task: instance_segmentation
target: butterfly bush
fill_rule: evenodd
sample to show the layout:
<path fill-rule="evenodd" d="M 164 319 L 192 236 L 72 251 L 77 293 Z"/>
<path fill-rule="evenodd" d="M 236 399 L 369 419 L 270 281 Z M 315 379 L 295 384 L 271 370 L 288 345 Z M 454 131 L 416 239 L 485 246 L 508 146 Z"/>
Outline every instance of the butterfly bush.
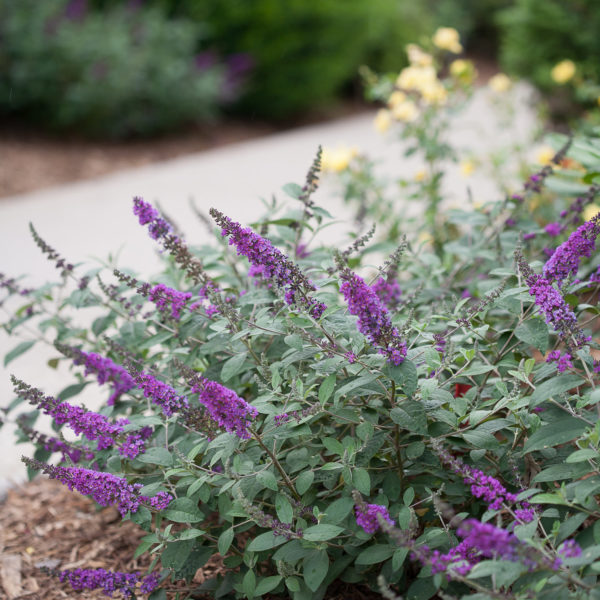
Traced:
<path fill-rule="evenodd" d="M 448 143 L 445 125 L 473 93 L 474 65 L 450 54 L 459 50 L 458 33 L 444 29 L 425 47 L 410 45 L 407 67 L 392 77 L 363 71 L 382 107 L 375 125 L 393 144 L 398 137 L 425 166 L 416 173 L 399 176 L 393 185 L 380 181 L 374 161 L 358 148 L 331 169 L 329 149 L 318 149 L 303 182 L 286 184 L 266 215 L 246 227 L 214 208 L 207 217 L 197 208 L 202 234 L 189 222 L 184 229 L 139 196 L 133 200 L 132 228 L 144 227 L 150 235 L 140 252 L 160 251 L 163 270 L 145 282 L 129 269 L 90 271 L 74 257 L 65 258 L 32 226 L 31 233 L 43 256 L 57 267 L 52 281 L 34 288 L 10 272 L 0 278 L 3 332 L 18 337 L 4 358 L 14 373 L 14 398 L 7 398 L 0 418 L 17 426 L 18 442 L 34 442 L 34 456 L 25 458 L 29 474 L 53 478 L 102 507 L 112 506 L 145 531 L 135 556 L 147 554 L 153 565 L 148 573 L 100 570 L 92 563 L 53 573 L 65 594 L 95 589 L 110 595 L 162 598 L 176 590 L 181 597 L 322 599 L 352 593 L 421 599 L 470 597 L 515 600 L 544 597 L 592 600 L 598 596 L 598 470 L 600 465 L 598 308 L 597 202 L 598 138 L 552 136 L 555 154 L 543 167 L 520 166 L 528 174 L 520 184 L 508 164 L 486 170 L 484 155 L 468 167 L 498 174 L 496 193 L 470 204 L 466 190 L 460 209 L 446 207 L 445 190 L 447 159 L 469 159 Z M 341 216 L 329 214 L 319 184 L 329 177 L 328 188 L 345 202 L 347 226 L 333 244 L 330 226 Z M 34 387 L 22 381 L 20 356 L 31 359 L 42 344 L 47 349 Z M 487 91 L 502 110 L 511 104 L 510 81 Z M 43 365 L 61 370 L 60 387 L 46 396 Z M 423 212 L 411 217 L 406 205 L 416 199 Z"/>

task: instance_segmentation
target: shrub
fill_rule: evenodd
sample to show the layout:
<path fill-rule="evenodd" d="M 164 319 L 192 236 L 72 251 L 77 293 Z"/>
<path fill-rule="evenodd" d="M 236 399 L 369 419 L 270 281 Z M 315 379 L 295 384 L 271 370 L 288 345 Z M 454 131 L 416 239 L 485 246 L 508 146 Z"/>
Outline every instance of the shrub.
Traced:
<path fill-rule="evenodd" d="M 284 118 L 312 107 L 330 102 L 343 87 L 353 81 L 361 64 L 367 63 L 379 68 L 396 68 L 404 45 L 415 37 L 415 33 L 427 31 L 430 27 L 427 14 L 417 4 L 383 0 L 368 2 L 349 0 L 341 4 L 335 0 L 260 0 L 251 3 L 213 0 L 201 2 L 183 0 L 179 2 L 167 2 L 177 14 L 207 24 L 207 44 L 225 55 L 240 53 L 248 54 L 254 63 L 254 70 L 238 109 L 245 114 L 272 119 Z"/>
<path fill-rule="evenodd" d="M 25 400 L 34 406 L 17 419 L 24 436 L 39 446 L 33 459 L 24 459 L 34 473 L 38 469 L 103 505 L 116 504 L 124 519 L 132 519 L 148 532 L 136 553 L 155 552 L 161 565 L 153 573 L 109 573 L 88 569 L 56 573 L 74 588 L 118 589 L 128 596 L 160 587 L 151 597 L 164 599 L 169 579 L 187 579 L 190 594 L 254 598 L 271 593 L 300 600 L 326 597 L 327 587 L 336 579 L 373 588 L 377 578 L 386 598 L 396 593 L 424 600 L 438 595 L 467 598 L 538 598 L 543 593 L 563 598 L 598 598 L 597 558 L 600 557 L 597 330 L 598 259 L 594 254 L 600 216 L 593 203 L 600 190 L 597 183 L 599 139 L 552 140 L 558 148 L 552 162 L 528 176 L 519 192 L 481 205 L 444 211 L 436 181 L 417 182 L 437 213 L 409 220 L 401 204 L 386 204 L 385 191 L 373 177 L 368 162 L 352 151 L 342 160 L 327 162 L 345 175 L 345 199 L 353 205 L 363 203 L 362 191 L 383 189 L 370 199 L 386 220 L 395 220 L 374 245 L 372 228 L 342 251 L 314 238 L 334 219 L 318 203 L 320 152 L 302 185 L 287 184 L 283 191 L 295 202 L 290 210 L 276 221 L 267 217 L 248 229 L 212 208 L 211 217 L 218 226 L 214 246 L 192 247 L 154 207 L 136 197 L 132 211 L 163 251 L 165 271 L 150 283 L 119 270 L 98 275 L 72 266 L 32 228 L 33 240 L 58 267 L 61 279 L 36 290 L 3 276 L 6 332 L 40 331 L 46 341 L 52 335 L 59 360 L 71 363 L 77 380 L 54 397 L 15 377 L 10 416 Z M 396 85 L 404 88 L 419 109 L 402 134 L 416 141 L 442 179 L 439 139 L 423 133 L 445 105 L 431 102 L 430 85 L 453 93 L 452 84 L 413 69 L 433 66 L 423 51 L 412 47 L 412 71 L 404 71 Z M 95 414 L 68 401 L 94 382 L 106 387 L 107 403 Z M 32 427 L 41 412 L 81 437 L 74 441 L 43 436 Z M 191 583 L 196 570 L 220 553 L 225 566 L 201 587 Z M 6 364 L 36 344 L 36 337 L 19 344 L 5 357 Z M 374 249 L 390 252 L 379 269 L 368 266 Z M 46 462 L 56 452 L 58 465 Z"/>
<path fill-rule="evenodd" d="M 86 10 L 86 2 L 55 0 L 44 2 L 1 0 L 0 5 L 0 111 L 6 115 L 15 115 L 57 130 L 69 130 L 88 135 L 115 137 L 149 135 L 166 131 L 185 123 L 206 119 L 213 115 L 219 102 L 224 69 L 217 65 L 201 70 L 195 63 L 197 26 L 180 20 L 166 20 L 160 10 L 122 7 L 101 13 Z"/>

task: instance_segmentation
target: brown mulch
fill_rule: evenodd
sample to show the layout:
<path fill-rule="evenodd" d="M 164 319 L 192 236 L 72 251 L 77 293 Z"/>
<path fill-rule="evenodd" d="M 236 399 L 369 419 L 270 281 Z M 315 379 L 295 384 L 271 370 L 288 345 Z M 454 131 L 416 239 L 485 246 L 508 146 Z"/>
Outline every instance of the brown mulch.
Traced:
<path fill-rule="evenodd" d="M 134 560 L 133 556 L 140 539 L 147 533 L 130 521 L 122 522 L 118 511 L 113 507 L 98 510 L 94 502 L 69 490 L 59 482 L 39 477 L 32 481 L 9 491 L 5 500 L 0 506 L 0 598 L 10 600 L 98 600 L 107 598 L 101 591 L 74 592 L 68 583 L 61 584 L 58 579 L 41 571 L 40 566 L 60 570 L 81 568 L 90 569 L 102 568 L 122 572 L 146 572 L 153 558 L 146 554 Z M 354 584 L 335 582 L 328 590 L 327 600 L 381 600 L 381 595 Z M 195 575 L 192 586 L 199 585 L 223 567 L 221 556 L 215 555 Z M 170 600 L 174 597 L 176 591 L 188 589 L 184 582 L 165 584 Z M 264 600 L 281 600 L 280 596 L 266 595 Z M 208 600 L 209 596 L 196 595 L 192 598 Z M 114 598 L 121 598 L 117 592 Z"/>

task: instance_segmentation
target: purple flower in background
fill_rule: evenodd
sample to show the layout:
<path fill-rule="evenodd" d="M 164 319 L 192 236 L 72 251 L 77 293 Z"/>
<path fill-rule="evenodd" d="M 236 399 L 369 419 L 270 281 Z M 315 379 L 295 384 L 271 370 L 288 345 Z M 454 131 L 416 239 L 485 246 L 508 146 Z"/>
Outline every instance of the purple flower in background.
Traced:
<path fill-rule="evenodd" d="M 183 292 L 170 288 L 163 284 L 158 284 L 151 289 L 149 293 L 149 298 L 156 306 L 160 313 L 166 313 L 170 311 L 170 315 L 174 320 L 179 320 L 181 316 L 181 312 L 185 307 L 186 303 L 191 299 L 192 295 L 190 292 Z"/>
<path fill-rule="evenodd" d="M 381 517 L 391 525 L 394 525 L 395 523 L 390 516 L 387 508 L 383 505 L 371 504 L 367 504 L 364 509 L 357 505 L 355 506 L 356 522 L 366 533 L 371 534 L 375 533 L 380 527 L 377 515 L 381 515 Z"/>
<path fill-rule="evenodd" d="M 486 558 L 495 558 L 512 561 L 519 561 L 519 552 L 522 548 L 522 544 L 515 535 L 503 529 L 501 529 L 489 523 L 482 523 L 475 519 L 467 519 L 461 523 L 457 531 L 458 535 L 463 538 L 465 547 L 476 549 L 479 554 Z"/>
<path fill-rule="evenodd" d="M 557 362 L 557 369 L 559 373 L 563 373 L 565 370 L 573 368 L 572 357 L 568 352 L 561 356 L 560 350 L 554 350 L 547 355 L 546 362 L 548 363 L 553 362 Z"/>
<path fill-rule="evenodd" d="M 65 17 L 70 20 L 75 21 L 82 22 L 85 18 L 87 14 L 88 10 L 88 4 L 87 0 L 70 0 L 65 8 Z"/>
<path fill-rule="evenodd" d="M 92 373 L 96 374 L 99 385 L 109 382 L 113 385 L 113 391 L 107 402 L 108 405 L 113 405 L 120 397 L 124 393 L 135 387 L 134 381 L 124 367 L 113 362 L 110 358 L 104 357 L 95 353 L 87 353 L 74 348 L 69 348 L 69 354 L 73 357 L 75 365 L 85 365 L 84 375 L 88 375 Z"/>
<path fill-rule="evenodd" d="M 546 225 L 544 229 L 547 234 L 553 237 L 560 235 L 562 228 L 560 223 L 554 222 L 555 223 L 550 223 Z"/>
<path fill-rule="evenodd" d="M 512 226 L 516 225 L 516 222 L 514 218 L 507 218 L 505 221 L 505 225 L 508 226 Z"/>
<path fill-rule="evenodd" d="M 133 201 L 134 205 L 133 212 L 139 219 L 139 223 L 142 225 L 148 225 L 149 234 L 153 239 L 158 240 L 168 234 L 172 233 L 172 227 L 167 221 L 160 217 L 159 211 L 143 200 L 141 197 L 135 197 Z"/>
<path fill-rule="evenodd" d="M 581 556 L 582 551 L 581 547 L 573 539 L 569 539 L 562 543 L 557 550 L 557 553 L 561 555 L 564 558 L 572 558 Z"/>
<path fill-rule="evenodd" d="M 103 593 L 107 596 L 112 597 L 115 591 L 122 593 L 125 598 L 135 598 L 134 586 L 141 581 L 141 586 L 140 591 L 143 593 L 150 593 L 156 588 L 160 580 L 160 576 L 157 572 L 144 576 L 140 573 L 125 573 L 113 571 L 109 571 L 101 568 L 97 569 L 81 569 L 77 569 L 54 572 L 49 572 L 57 576 L 61 583 L 68 582 L 74 591 L 78 591 L 102 589 Z"/>
<path fill-rule="evenodd" d="M 298 305 L 306 309 L 313 318 L 318 319 L 327 307 L 315 299 L 310 297 L 310 293 L 317 290 L 312 283 L 292 261 L 279 250 L 273 246 L 271 242 L 257 234 L 249 228 L 244 228 L 240 225 L 213 208 L 210 213 L 222 230 L 222 236 L 229 236 L 229 244 L 236 247 L 238 255 L 244 255 L 254 267 L 261 267 L 263 278 L 270 280 L 285 292 L 285 302 L 290 305 Z"/>
<path fill-rule="evenodd" d="M 579 262 L 581 257 L 590 257 L 595 248 L 596 238 L 600 232 L 600 224 L 598 224 L 599 214 L 597 216 L 582 225 L 570 235 L 568 239 L 559 246 L 544 266 L 543 271 L 544 277 L 551 281 L 556 281 L 560 284 L 570 275 L 576 275 L 579 267 Z"/>
<path fill-rule="evenodd" d="M 173 413 L 178 412 L 188 407 L 188 401 L 186 397 L 178 394 L 175 389 L 148 373 L 142 371 L 136 374 L 134 378 L 135 385 L 143 391 L 145 397 L 150 399 L 162 409 L 163 413 L 167 416 L 171 416 Z"/>
<path fill-rule="evenodd" d="M 527 233 L 523 235 L 523 240 L 528 240 L 533 239 L 536 237 L 536 233 Z"/>
<path fill-rule="evenodd" d="M 210 50 L 199 53 L 195 57 L 195 64 L 197 69 L 201 71 L 207 70 L 217 65 L 217 56 L 215 52 Z"/>
<path fill-rule="evenodd" d="M 343 269 L 340 274 L 342 282 L 340 289 L 348 305 L 349 312 L 353 315 L 358 317 L 358 329 L 364 335 L 375 345 L 379 347 L 379 352 L 387 357 L 389 361 L 396 365 L 400 364 L 404 361 L 407 351 L 406 343 L 401 339 L 397 328 L 393 327 L 388 311 L 375 291 L 365 283 L 363 279 L 348 269 Z"/>
<path fill-rule="evenodd" d="M 198 400 L 200 404 L 204 405 L 211 418 L 228 432 L 233 433 L 242 439 L 248 439 L 252 436 L 248 430 L 253 419 L 257 417 L 258 411 L 239 396 L 232 390 L 223 386 L 219 383 L 202 378 L 198 378 L 192 386 L 192 392 L 198 394 Z"/>
<path fill-rule="evenodd" d="M 396 278 L 388 279 L 381 277 L 371 285 L 372 288 L 380 299 L 387 307 L 389 309 L 394 309 L 400 304 L 402 292 L 400 286 Z"/>

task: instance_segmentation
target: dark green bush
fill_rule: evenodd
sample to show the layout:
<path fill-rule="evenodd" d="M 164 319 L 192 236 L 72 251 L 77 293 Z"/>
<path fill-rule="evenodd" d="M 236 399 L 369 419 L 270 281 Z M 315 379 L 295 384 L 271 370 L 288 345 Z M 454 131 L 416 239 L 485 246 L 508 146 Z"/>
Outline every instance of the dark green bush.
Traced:
<path fill-rule="evenodd" d="M 282 118 L 331 100 L 338 91 L 355 78 L 359 66 L 364 62 L 378 69 L 401 68 L 404 58 L 403 46 L 421 32 L 430 31 L 430 19 L 418 4 L 386 0 L 347 0 L 343 3 L 338 0 L 256 0 L 252 2 L 213 0 L 166 0 L 163 4 L 176 14 L 208 25 L 207 44 L 224 55 L 247 53 L 255 63 L 254 71 L 239 109 L 247 114 L 271 118 Z"/>
<path fill-rule="evenodd" d="M 576 62 L 580 74 L 600 81 L 600 38 L 598 34 L 600 27 L 600 3 L 596 0 L 515 0 L 514 5 L 500 12 L 498 16 L 498 21 L 501 32 L 501 60 L 507 70 L 521 76 L 527 77 L 542 88 L 550 88 L 553 84 L 550 73 L 553 66 L 564 58 Z"/>
<path fill-rule="evenodd" d="M 194 60 L 196 49 L 198 26 L 178 20 L 167 20 L 159 9 L 116 7 L 103 13 L 86 10 L 84 3 L 49 0 L 40 3 L 33 0 L 0 0 L 0 113 L 15 115 L 57 130 L 71 129 L 89 135 L 118 137 L 153 134 L 171 129 L 181 124 L 210 116 L 217 106 L 224 71 L 216 66 L 199 70 Z"/>

